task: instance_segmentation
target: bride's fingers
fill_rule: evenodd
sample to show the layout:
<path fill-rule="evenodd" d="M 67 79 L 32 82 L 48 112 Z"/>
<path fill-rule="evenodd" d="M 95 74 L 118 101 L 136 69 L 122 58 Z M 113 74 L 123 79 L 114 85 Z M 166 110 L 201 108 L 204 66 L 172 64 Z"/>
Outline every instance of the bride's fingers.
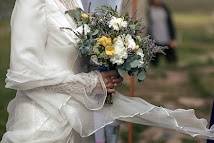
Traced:
<path fill-rule="evenodd" d="M 105 82 L 106 88 L 108 88 L 112 89 L 116 87 L 122 83 L 123 79 L 121 78 L 116 78 L 112 79 L 106 79 Z"/>
<path fill-rule="evenodd" d="M 106 71 L 108 72 L 104 72 L 104 75 L 109 78 L 113 77 L 117 77 L 118 76 L 118 72 L 116 71 Z"/>
<path fill-rule="evenodd" d="M 111 70 L 113 71 L 109 71 L 108 74 L 109 76 L 113 76 L 118 75 L 118 72 L 115 70 Z"/>
<path fill-rule="evenodd" d="M 113 89 L 115 87 L 113 83 L 108 83 L 107 85 L 106 83 L 106 88 L 109 89 Z"/>
<path fill-rule="evenodd" d="M 121 84 L 123 80 L 122 78 L 116 78 L 115 80 L 114 78 L 112 82 L 115 84 Z"/>

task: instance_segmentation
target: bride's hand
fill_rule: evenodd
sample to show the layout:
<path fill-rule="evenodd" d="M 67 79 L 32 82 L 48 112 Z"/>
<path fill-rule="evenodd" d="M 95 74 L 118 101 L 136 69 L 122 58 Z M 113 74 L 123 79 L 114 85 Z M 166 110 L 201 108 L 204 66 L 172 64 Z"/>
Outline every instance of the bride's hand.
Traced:
<path fill-rule="evenodd" d="M 104 72 L 101 72 L 102 77 L 105 83 L 107 90 L 107 92 L 111 94 L 115 93 L 115 87 L 116 87 L 120 84 L 121 84 L 123 80 L 116 71 L 108 71 Z"/>

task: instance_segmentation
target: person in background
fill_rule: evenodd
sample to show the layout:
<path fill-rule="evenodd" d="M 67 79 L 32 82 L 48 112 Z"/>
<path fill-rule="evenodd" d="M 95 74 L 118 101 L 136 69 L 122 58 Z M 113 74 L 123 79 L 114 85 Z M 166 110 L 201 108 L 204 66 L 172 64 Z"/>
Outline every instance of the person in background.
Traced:
<path fill-rule="evenodd" d="M 177 60 L 176 50 L 175 49 L 177 45 L 176 42 L 176 32 L 174 24 L 172 18 L 171 13 L 169 9 L 163 0 L 149 0 L 149 7 L 147 15 L 148 17 L 148 32 L 157 43 L 158 45 L 163 46 L 168 46 L 168 48 L 164 51 L 165 53 L 165 57 L 167 62 L 171 64 L 176 64 Z M 156 66 L 159 64 L 160 56 L 158 53 L 152 62 L 153 65 Z"/>
<path fill-rule="evenodd" d="M 211 116 L 210 123 L 210 128 L 213 124 L 214 126 L 214 101 L 213 104 Z M 214 143 L 214 140 L 207 140 L 207 143 Z"/>

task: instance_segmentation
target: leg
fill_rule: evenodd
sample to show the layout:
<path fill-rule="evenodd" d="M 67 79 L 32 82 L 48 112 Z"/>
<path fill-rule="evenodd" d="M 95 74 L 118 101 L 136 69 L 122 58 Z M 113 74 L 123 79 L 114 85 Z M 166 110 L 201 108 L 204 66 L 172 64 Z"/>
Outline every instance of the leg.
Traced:
<path fill-rule="evenodd" d="M 167 55 L 165 55 L 166 61 L 170 64 L 176 64 L 177 63 L 177 59 L 176 50 L 173 48 L 169 47 L 169 48 L 165 50 L 165 54 Z"/>
<path fill-rule="evenodd" d="M 114 123 L 107 126 L 106 125 L 105 129 L 106 143 L 117 143 L 119 134 L 119 125 L 116 120 Z"/>
<path fill-rule="evenodd" d="M 105 135 L 105 131 L 103 127 L 102 129 L 98 130 L 95 134 L 95 143 L 105 143 L 106 142 Z M 100 114 L 96 112 L 92 113 L 94 114 L 94 123 L 96 124 L 97 122 L 97 124 L 101 122 L 103 120 L 101 120 L 103 116 L 104 115 L 100 115 Z"/>
<path fill-rule="evenodd" d="M 158 66 L 160 58 L 160 54 L 158 52 L 153 59 L 152 58 L 151 64 L 156 67 Z"/>
<path fill-rule="evenodd" d="M 110 124 L 103 128 L 99 130 L 95 133 L 95 139 L 96 143 L 117 143 L 118 138 L 119 134 L 119 124 L 116 120 L 114 123 Z M 94 112 L 94 119 L 95 123 L 96 123 L 100 122 L 103 116 L 102 116 L 98 113 Z"/>
<path fill-rule="evenodd" d="M 95 134 L 95 143 L 105 143 L 106 142 L 105 135 L 105 131 L 103 127 L 102 129 L 98 130 Z"/>

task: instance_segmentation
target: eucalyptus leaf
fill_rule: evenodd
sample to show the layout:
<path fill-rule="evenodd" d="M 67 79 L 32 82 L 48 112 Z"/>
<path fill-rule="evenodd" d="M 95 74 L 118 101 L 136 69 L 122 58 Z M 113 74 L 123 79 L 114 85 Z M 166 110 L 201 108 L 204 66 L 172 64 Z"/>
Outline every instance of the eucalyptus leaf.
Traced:
<path fill-rule="evenodd" d="M 146 76 L 144 71 L 141 71 L 138 75 L 137 77 L 139 81 L 143 81 L 144 80 Z"/>
<path fill-rule="evenodd" d="M 98 34 L 99 32 L 100 31 L 96 29 L 93 33 L 92 35 L 94 36 Z"/>
<path fill-rule="evenodd" d="M 139 60 L 136 60 L 130 63 L 130 64 L 132 68 L 134 68 L 139 67 L 137 66 L 141 63 L 140 62 Z"/>
<path fill-rule="evenodd" d="M 127 72 L 121 68 L 117 68 L 119 69 L 117 70 L 121 77 L 124 77 L 125 76 Z"/>
<path fill-rule="evenodd" d="M 125 64 L 124 66 L 127 71 L 131 70 L 131 66 L 130 63 Z"/>

